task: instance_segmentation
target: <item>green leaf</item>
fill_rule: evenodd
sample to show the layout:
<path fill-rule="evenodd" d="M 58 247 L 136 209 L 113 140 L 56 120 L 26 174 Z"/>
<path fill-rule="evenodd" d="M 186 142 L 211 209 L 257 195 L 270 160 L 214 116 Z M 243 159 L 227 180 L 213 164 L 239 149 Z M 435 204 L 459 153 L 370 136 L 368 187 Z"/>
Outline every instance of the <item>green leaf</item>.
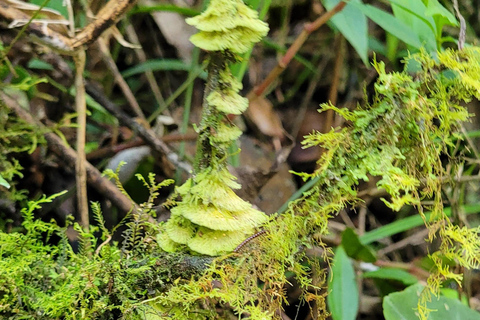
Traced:
<path fill-rule="evenodd" d="M 361 243 L 365 245 L 373 242 L 390 236 L 419 226 L 424 225 L 424 221 L 420 215 L 416 215 L 401 219 L 389 224 L 375 229 L 366 233 L 360 237 Z M 468 205 L 461 208 L 466 215 L 480 212 L 480 205 Z M 445 208 L 444 211 L 445 215 L 450 216 L 451 214 L 451 208 Z M 430 217 L 430 213 L 426 213 L 425 215 L 427 222 Z"/>
<path fill-rule="evenodd" d="M 8 189 L 10 188 L 10 184 L 0 175 L 0 186 L 2 186 Z"/>
<path fill-rule="evenodd" d="M 368 278 L 381 279 L 398 281 L 406 285 L 411 285 L 417 283 L 418 279 L 414 276 L 404 270 L 396 268 L 381 268 L 375 271 L 365 272 L 363 275 L 364 278 Z"/>
<path fill-rule="evenodd" d="M 437 33 L 435 21 L 432 16 L 425 16 L 426 8 L 422 1 L 414 0 L 390 0 L 395 17 L 399 19 L 404 23 L 412 28 L 413 32 L 417 34 L 420 40 L 424 45 L 428 52 L 437 51 L 436 38 L 436 33 Z"/>
<path fill-rule="evenodd" d="M 351 0 L 343 10 L 333 16 L 330 20 L 335 26 L 349 42 L 360 56 L 365 65 L 369 65 L 368 56 L 368 32 L 367 19 L 364 13 L 350 4 L 354 1 L 358 2 L 358 0 Z M 331 9 L 338 4 L 339 0 L 322 0 L 327 10 Z"/>
<path fill-rule="evenodd" d="M 68 17 L 68 13 L 67 8 L 64 4 L 64 0 L 50 0 L 45 6 L 45 8 L 53 9 L 66 18 Z M 43 4 L 46 0 L 31 0 L 27 2 L 29 2 L 33 4 L 35 4 L 39 6 Z"/>
<path fill-rule="evenodd" d="M 328 287 L 329 293 L 327 297 L 328 306 L 334 320 L 355 320 L 358 310 L 358 302 L 359 298 L 354 269 L 351 261 L 347 255 L 343 247 L 339 246 L 336 251 L 333 261 L 333 266 L 331 272 L 331 276 Z"/>
<path fill-rule="evenodd" d="M 188 71 L 191 69 L 191 65 L 182 61 L 174 59 L 154 59 L 152 60 L 148 60 L 142 63 L 137 64 L 137 65 L 122 72 L 122 76 L 126 78 L 134 75 L 143 73 L 147 71 L 169 71 L 173 70 L 180 71 Z"/>
<path fill-rule="evenodd" d="M 427 0 L 427 8 L 425 12 L 425 15 L 433 17 L 437 30 L 437 37 L 440 37 L 442 34 L 442 30 L 444 25 L 457 26 L 458 22 L 453 14 L 449 11 L 436 0 Z"/>
<path fill-rule="evenodd" d="M 181 7 L 174 5 L 167 4 L 150 6 L 145 6 L 140 3 L 137 7 L 129 11 L 128 15 L 131 15 L 141 13 L 149 13 L 161 11 L 169 12 L 173 12 L 187 16 L 191 17 L 200 14 L 200 12 L 196 10 L 184 7 Z"/>
<path fill-rule="evenodd" d="M 418 49 L 422 46 L 422 44 L 417 34 L 407 25 L 397 18 L 391 14 L 384 11 L 373 6 L 364 4 L 357 2 L 348 2 L 353 6 L 357 7 L 359 9 L 369 18 L 385 30 L 398 38 L 404 42 Z"/>
<path fill-rule="evenodd" d="M 362 244 L 357 234 L 356 234 L 352 228 L 348 228 L 343 231 L 342 236 L 342 245 L 345 249 L 346 254 L 350 257 L 356 260 L 359 260 L 367 262 L 375 262 L 377 259 L 374 251 L 370 248 Z"/>
<path fill-rule="evenodd" d="M 424 288 L 422 284 L 418 283 L 409 287 L 401 292 L 393 293 L 384 298 L 383 305 L 385 320 L 407 320 L 418 319 L 416 312 L 419 296 Z M 480 314 L 464 305 L 458 300 L 442 296 L 437 299 L 432 296 L 432 301 L 427 304 L 427 308 L 434 310 L 429 315 L 428 320 L 476 320 L 480 319 Z"/>
<path fill-rule="evenodd" d="M 427 0 L 427 8 L 426 15 L 429 15 L 433 16 L 438 15 L 444 17 L 449 24 L 453 26 L 457 26 L 458 22 L 454 15 L 441 4 L 436 0 Z"/>
<path fill-rule="evenodd" d="M 52 71 L 54 68 L 51 64 L 44 61 L 36 58 L 33 58 L 28 62 L 27 67 L 31 69 L 48 70 Z"/>

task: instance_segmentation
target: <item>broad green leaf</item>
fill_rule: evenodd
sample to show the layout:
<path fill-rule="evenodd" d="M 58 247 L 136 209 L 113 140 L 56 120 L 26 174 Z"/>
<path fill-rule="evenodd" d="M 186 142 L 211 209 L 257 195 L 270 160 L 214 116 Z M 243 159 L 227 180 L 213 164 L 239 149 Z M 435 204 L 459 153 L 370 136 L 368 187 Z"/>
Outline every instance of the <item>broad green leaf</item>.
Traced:
<path fill-rule="evenodd" d="M 458 22 L 454 15 L 436 0 L 427 0 L 427 8 L 425 12 L 426 16 L 431 16 L 434 18 L 438 32 L 442 32 L 441 31 L 444 25 L 458 26 Z"/>
<path fill-rule="evenodd" d="M 448 42 L 456 42 L 456 39 L 452 41 L 449 36 L 442 36 L 443 27 L 446 25 L 454 26 L 458 26 L 458 22 L 454 15 L 439 3 L 438 0 L 427 0 L 427 10 L 425 11 L 425 15 L 433 17 L 437 30 L 437 40 L 441 43 Z"/>
<path fill-rule="evenodd" d="M 440 290 L 440 294 L 445 297 L 457 300 L 459 300 L 459 291 L 455 289 L 447 288 L 441 288 Z M 468 306 L 468 298 L 465 296 L 467 295 L 462 294 L 461 296 L 461 300 L 460 300 L 463 305 Z"/>
<path fill-rule="evenodd" d="M 396 268 L 380 268 L 374 271 L 366 272 L 363 275 L 364 278 L 371 278 L 380 279 L 393 280 L 398 281 L 406 285 L 411 285 L 417 283 L 418 279 L 414 276 L 404 270 Z"/>
<path fill-rule="evenodd" d="M 8 189 L 10 188 L 10 186 L 8 182 L 1 176 L 0 177 L 0 186 L 2 186 Z"/>
<path fill-rule="evenodd" d="M 333 261 L 330 280 L 328 286 L 329 293 L 327 297 L 328 306 L 334 320 L 355 320 L 358 310 L 358 302 L 359 298 L 354 269 L 351 261 L 347 255 L 343 247 L 339 246 L 336 251 Z"/>
<path fill-rule="evenodd" d="M 419 319 L 416 310 L 419 297 L 424 287 L 422 284 L 418 283 L 409 287 L 403 291 L 390 294 L 384 298 L 383 305 L 384 315 L 386 320 L 410 320 Z M 439 298 L 433 297 L 431 302 L 427 303 L 427 308 L 432 310 L 428 318 L 430 320 L 480 320 L 480 314 L 464 305 L 458 300 L 441 296 Z"/>
<path fill-rule="evenodd" d="M 431 52 L 437 50 L 436 39 L 436 34 L 437 32 L 435 22 L 433 18 L 425 15 L 426 8 L 422 1 L 414 0 L 404 0 L 400 1 L 396 0 L 394 1 L 390 0 L 395 17 L 397 18 L 410 27 L 420 39 L 427 51 Z"/>
<path fill-rule="evenodd" d="M 421 48 L 422 44 L 417 34 L 407 25 L 397 18 L 391 14 L 384 11 L 373 6 L 364 4 L 357 2 L 349 2 L 349 5 L 355 6 L 365 14 L 369 18 L 385 30 L 398 38 L 407 44 L 412 46 L 416 48 Z"/>
<path fill-rule="evenodd" d="M 377 260 L 374 251 L 365 245 L 361 243 L 357 234 L 356 234 L 352 228 L 348 228 L 343 231 L 342 236 L 342 243 L 341 241 L 342 246 L 345 250 L 346 254 L 350 257 L 356 260 L 359 260 L 367 262 L 374 262 Z"/>
<path fill-rule="evenodd" d="M 349 42 L 360 56 L 365 65 L 369 65 L 368 56 L 368 31 L 367 20 L 365 14 L 357 8 L 350 4 L 354 2 L 359 2 L 359 0 L 350 0 L 343 10 L 333 16 L 330 20 L 333 24 Z M 338 4 L 339 0 L 322 0 L 327 10 L 331 9 Z"/>

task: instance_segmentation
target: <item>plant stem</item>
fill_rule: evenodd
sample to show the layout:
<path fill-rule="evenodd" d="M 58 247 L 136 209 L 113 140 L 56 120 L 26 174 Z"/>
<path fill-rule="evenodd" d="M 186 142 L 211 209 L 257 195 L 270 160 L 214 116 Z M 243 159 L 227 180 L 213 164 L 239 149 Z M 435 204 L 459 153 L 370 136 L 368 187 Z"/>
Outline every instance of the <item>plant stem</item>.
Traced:
<path fill-rule="evenodd" d="M 208 64 L 207 69 L 208 75 L 203 99 L 202 110 L 202 119 L 199 128 L 195 161 L 194 168 L 194 173 L 197 173 L 210 166 L 214 157 L 223 155 L 216 155 L 217 150 L 213 148 L 210 142 L 210 138 L 216 126 L 220 114 L 214 106 L 209 105 L 207 98 L 211 92 L 217 88 L 218 84 L 220 70 L 224 69 L 224 64 L 226 63 L 225 58 L 222 52 L 212 52 Z"/>
<path fill-rule="evenodd" d="M 83 77 L 83 73 L 85 66 L 86 55 L 84 50 L 78 50 L 77 54 L 74 57 L 76 71 L 75 78 L 76 95 L 75 100 L 77 116 L 77 140 L 76 144 L 77 148 L 76 177 L 78 210 L 80 215 L 80 223 L 87 233 L 89 229 L 88 200 L 87 195 L 87 184 L 86 161 L 85 149 L 86 131 L 86 98 L 84 81 Z"/>

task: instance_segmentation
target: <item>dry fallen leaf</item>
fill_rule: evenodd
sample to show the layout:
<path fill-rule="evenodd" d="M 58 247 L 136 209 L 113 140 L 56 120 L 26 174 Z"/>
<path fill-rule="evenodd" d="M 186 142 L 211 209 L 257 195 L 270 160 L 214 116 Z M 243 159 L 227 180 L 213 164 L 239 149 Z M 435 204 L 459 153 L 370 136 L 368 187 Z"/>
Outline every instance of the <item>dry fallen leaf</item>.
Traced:
<path fill-rule="evenodd" d="M 267 99 L 263 97 L 259 97 L 252 93 L 248 95 L 249 101 L 249 107 L 244 114 L 246 118 L 250 125 L 254 127 L 253 129 L 266 136 L 279 140 L 283 140 L 285 136 L 284 133 L 285 132 L 278 114 L 274 111 L 273 106 Z"/>

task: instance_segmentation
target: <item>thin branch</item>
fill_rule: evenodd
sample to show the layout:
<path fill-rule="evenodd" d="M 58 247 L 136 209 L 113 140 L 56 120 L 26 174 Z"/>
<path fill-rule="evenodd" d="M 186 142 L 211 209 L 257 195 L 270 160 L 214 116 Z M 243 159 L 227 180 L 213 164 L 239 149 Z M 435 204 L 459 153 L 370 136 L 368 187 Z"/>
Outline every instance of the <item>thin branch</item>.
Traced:
<path fill-rule="evenodd" d="M 100 252 L 102 247 L 109 243 L 111 241 L 112 237 L 111 235 L 108 235 L 107 239 L 99 245 L 95 251 L 95 255 L 99 255 Z"/>
<path fill-rule="evenodd" d="M 98 13 L 93 21 L 89 24 L 78 34 L 72 39 L 72 46 L 74 49 L 91 44 L 105 31 L 116 23 L 123 15 L 127 11 L 134 6 L 137 0 L 118 0 L 114 1 L 109 1 Z"/>
<path fill-rule="evenodd" d="M 86 161 L 85 151 L 86 133 L 86 98 L 83 74 L 85 66 L 86 55 L 84 50 L 78 50 L 78 51 L 74 58 L 76 72 L 75 77 L 75 83 L 76 93 L 75 100 L 77 116 L 77 140 L 76 145 L 77 149 L 76 170 L 77 204 L 80 217 L 80 223 L 88 233 L 89 227 L 88 200 L 87 193 L 87 184 Z"/>
<path fill-rule="evenodd" d="M 466 37 L 466 23 L 464 18 L 461 14 L 459 9 L 458 2 L 457 0 L 453 0 L 453 4 L 456 14 L 460 21 L 460 27 L 458 43 L 458 49 L 461 50 L 464 48 L 465 41 Z"/>
<path fill-rule="evenodd" d="M 335 47 L 336 57 L 335 59 L 332 80 L 329 92 L 328 99 L 332 105 L 336 105 L 338 97 L 338 87 L 340 82 L 341 72 L 344 60 L 344 47 L 345 39 L 340 33 L 335 39 Z M 323 127 L 323 132 L 325 133 L 329 131 L 334 125 L 334 117 L 335 115 L 334 110 L 329 109 L 331 110 L 327 110 L 326 115 L 325 125 Z"/>
<path fill-rule="evenodd" d="M 123 143 L 111 145 L 101 148 L 95 150 L 91 152 L 86 155 L 88 160 L 110 157 L 121 151 L 135 147 L 142 146 L 146 144 L 141 138 L 137 137 L 137 138 L 131 140 Z M 173 142 L 194 141 L 198 138 L 196 133 L 188 133 L 186 134 L 171 134 L 164 136 L 160 138 L 163 142 L 168 143 Z"/>
<path fill-rule="evenodd" d="M 143 49 L 140 45 L 140 42 L 138 38 L 137 34 L 132 24 L 128 24 L 125 30 L 127 36 L 130 42 L 137 44 L 140 46 L 140 49 L 133 49 L 139 61 L 143 63 L 147 61 L 147 57 Z M 145 75 L 157 103 L 160 106 L 165 104 L 165 100 L 157 83 L 154 74 L 151 70 L 145 70 Z"/>
<path fill-rule="evenodd" d="M 44 136 L 48 144 L 49 149 L 61 159 L 66 164 L 71 167 L 73 167 L 77 160 L 77 153 L 70 147 L 64 144 L 63 140 L 58 136 L 50 131 L 40 122 L 32 117 L 30 113 L 21 107 L 15 99 L 0 91 L 0 100 L 4 101 L 7 107 L 11 109 L 18 117 L 42 131 L 46 132 Z M 127 213 L 138 209 L 135 203 L 125 195 L 121 193 L 115 185 L 110 181 L 102 176 L 99 170 L 88 162 L 86 164 L 87 182 L 102 195 L 109 200 L 123 213 Z"/>
<path fill-rule="evenodd" d="M 193 169 L 190 164 L 180 161 L 178 155 L 173 152 L 164 142 L 157 138 L 154 132 L 150 129 L 144 127 L 122 111 L 113 103 L 109 100 L 96 88 L 87 82 L 86 89 L 90 96 L 100 104 L 120 121 L 124 125 L 125 125 L 137 133 L 147 144 L 151 146 L 161 162 L 162 168 L 167 176 L 172 176 L 174 169 L 173 164 L 177 167 L 189 172 Z"/>
<path fill-rule="evenodd" d="M 146 118 L 132 91 L 118 69 L 117 65 L 113 59 L 109 50 L 103 38 L 99 38 L 97 43 L 103 55 L 103 60 L 113 75 L 116 83 L 117 83 L 131 107 L 137 116 L 138 117 L 146 122 Z"/>
<path fill-rule="evenodd" d="M 345 7 L 347 3 L 341 0 L 336 6 L 313 22 L 305 25 L 303 30 L 287 51 L 283 57 L 278 63 L 276 67 L 272 70 L 261 84 L 252 90 L 247 96 L 249 96 L 252 92 L 257 96 L 261 96 L 264 92 L 270 85 L 283 72 L 302 46 L 310 34 L 319 28 L 327 22 L 332 16 L 341 11 Z"/>

